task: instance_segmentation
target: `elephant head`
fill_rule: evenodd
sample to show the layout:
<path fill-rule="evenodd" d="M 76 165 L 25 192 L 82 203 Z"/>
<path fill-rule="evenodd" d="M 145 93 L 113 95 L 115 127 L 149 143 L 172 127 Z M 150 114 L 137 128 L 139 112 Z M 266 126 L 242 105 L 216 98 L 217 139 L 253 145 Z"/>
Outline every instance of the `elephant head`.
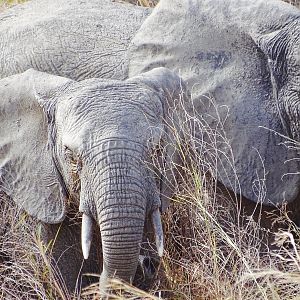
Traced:
<path fill-rule="evenodd" d="M 0 80 L 1 101 L 0 106 L 1 117 L 0 144 L 0 184 L 2 190 L 31 215 L 46 223 L 60 223 L 67 213 L 67 202 L 70 198 L 79 200 L 79 210 L 83 213 L 82 222 L 82 248 L 85 259 L 89 254 L 93 219 L 98 223 L 101 234 L 103 254 L 103 269 L 100 286 L 104 288 L 108 278 L 114 276 L 130 282 L 135 275 L 143 234 L 144 225 L 148 218 L 152 219 L 159 256 L 163 254 L 163 234 L 159 210 L 161 206 L 161 187 L 156 184 L 155 177 L 148 164 L 157 146 L 171 142 L 166 123 L 170 107 L 186 95 L 180 77 L 165 68 L 159 68 L 124 81 L 93 79 L 78 82 L 65 78 L 31 70 Z"/>

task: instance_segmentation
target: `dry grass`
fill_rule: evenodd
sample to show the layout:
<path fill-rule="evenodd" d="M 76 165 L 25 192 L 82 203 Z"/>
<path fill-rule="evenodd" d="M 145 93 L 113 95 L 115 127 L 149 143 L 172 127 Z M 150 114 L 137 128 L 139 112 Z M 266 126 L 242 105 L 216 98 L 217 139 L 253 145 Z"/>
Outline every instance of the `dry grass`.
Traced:
<path fill-rule="evenodd" d="M 59 272 L 55 267 L 51 260 L 52 243 L 45 245 L 42 240 L 42 231 L 43 226 L 21 211 L 6 197 L 2 195 L 0 197 L 0 292 L 0 299 L 68 299 L 66 290 L 63 283 L 60 279 Z"/>
<path fill-rule="evenodd" d="M 279 222 L 281 229 L 277 231 L 276 227 L 271 231 L 261 226 L 264 222 L 256 212 L 251 215 L 243 213 L 243 199 L 225 193 L 224 188 L 220 188 L 216 182 L 217 174 L 217 165 L 213 163 L 207 164 L 207 160 L 203 160 L 210 148 L 210 155 L 218 156 L 217 144 L 221 141 L 227 144 L 224 134 L 221 120 L 216 128 L 211 129 L 199 115 L 196 120 L 187 113 L 181 117 L 180 135 L 176 132 L 178 139 L 177 148 L 184 163 L 182 166 L 173 166 L 178 169 L 176 183 L 173 189 L 178 192 L 164 219 L 166 242 L 166 249 L 162 264 L 162 271 L 156 285 L 161 290 L 169 290 L 163 295 L 168 299 L 290 299 L 300 299 L 300 247 L 295 240 L 299 241 L 299 230 L 289 218 L 285 207 L 269 217 Z M 198 134 L 196 138 L 190 133 L 195 130 Z M 234 182 L 231 186 L 238 186 L 238 182 Z M 235 159 L 228 156 L 228 160 Z M 185 110 L 179 107 L 179 111 Z"/>
<path fill-rule="evenodd" d="M 261 226 L 261 220 L 253 215 L 244 215 L 238 198 L 225 196 L 216 183 L 216 166 L 212 164 L 208 165 L 203 160 L 205 153 L 198 147 L 203 141 L 191 138 L 190 115 L 184 114 L 181 127 L 185 144 L 175 130 L 175 134 L 178 138 L 176 146 L 184 162 L 182 166 L 173 166 L 178 170 L 176 184 L 172 188 L 177 191 L 170 208 L 163 218 L 165 237 L 165 251 L 157 277 L 153 281 L 148 293 L 115 280 L 111 281 L 111 289 L 115 291 L 114 295 L 110 295 L 110 299 L 148 299 L 228 300 L 277 299 L 283 300 L 300 299 L 300 263 L 299 230 L 289 218 L 284 208 L 278 215 L 283 229 L 275 233 L 274 244 L 267 243 L 274 235 Z M 71 295 L 67 292 L 51 259 L 52 244 L 44 245 L 41 237 L 42 227 L 23 212 L 18 210 L 9 200 L 0 197 L 0 299 L 100 299 L 98 284 L 84 288 L 80 296 Z M 204 136 L 212 132 L 199 117 L 195 127 Z M 139 1 L 139 5 L 152 6 L 154 2 Z M 216 149 L 214 138 L 206 149 Z M 218 137 L 223 137 L 222 128 L 219 128 Z"/>
<path fill-rule="evenodd" d="M 300 7 L 300 0 L 283 0 L 286 2 L 298 7 L 299 9 Z"/>
<path fill-rule="evenodd" d="M 148 7 L 153 7 L 160 1 L 156 0 L 122 0 L 125 2 L 129 2 L 129 3 L 141 6 Z"/>
<path fill-rule="evenodd" d="M 160 1 L 158 0 L 122 0 L 122 1 L 141 6 L 148 7 L 153 7 Z M 28 1 L 29 0 L 0 0 L 0 10 L 16 4 L 21 3 Z M 282 0 L 284 1 L 300 8 L 300 0 Z"/>
<path fill-rule="evenodd" d="M 7 8 L 20 3 L 26 2 L 28 0 L 0 0 L 0 12 L 6 9 L 7 9 Z"/>

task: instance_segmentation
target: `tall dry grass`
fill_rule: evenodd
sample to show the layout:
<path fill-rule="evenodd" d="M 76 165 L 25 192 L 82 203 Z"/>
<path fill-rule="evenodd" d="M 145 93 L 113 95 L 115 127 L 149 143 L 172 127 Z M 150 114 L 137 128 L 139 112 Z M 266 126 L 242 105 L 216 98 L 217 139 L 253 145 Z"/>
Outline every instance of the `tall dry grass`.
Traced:
<path fill-rule="evenodd" d="M 124 2 L 129 2 L 129 3 L 141 6 L 148 7 L 153 7 L 160 1 L 156 0 L 124 0 Z"/>
<path fill-rule="evenodd" d="M 183 105 L 176 110 L 185 112 L 181 117 L 180 132 L 175 130 L 176 126 L 171 124 L 177 138 L 176 147 L 180 153 L 183 165 L 174 165 L 176 179 L 173 188 L 176 192 L 173 202 L 164 219 L 166 238 L 166 249 L 162 264 L 163 272 L 159 278 L 161 290 L 162 286 L 170 291 L 164 295 L 169 299 L 294 299 L 300 296 L 300 261 L 299 246 L 296 241 L 299 240 L 299 230 L 290 219 L 285 207 L 269 215 L 270 222 L 261 219 L 259 212 L 264 209 L 257 204 L 258 211 L 244 213 L 245 200 L 228 192 L 218 184 L 218 157 L 225 154 L 217 147 L 222 143 L 228 146 L 230 142 L 226 140 L 223 127 L 224 121 L 220 118 L 215 128 L 211 128 L 200 115 L 190 115 Z M 231 184 L 239 191 L 238 179 Z M 266 228 L 261 225 L 275 224 L 276 220 L 277 226 Z M 234 157 L 230 155 L 226 158 L 233 164 Z M 263 202 L 264 193 L 260 193 L 261 197 L 260 201 Z M 214 159 L 206 159 L 209 155 Z"/>
<path fill-rule="evenodd" d="M 43 243 L 43 225 L 27 215 L 26 213 L 16 207 L 10 199 L 2 194 L 0 194 L 0 299 L 71 299 L 67 292 L 58 270 L 57 269 L 51 255 L 53 244 L 53 240 L 48 244 Z"/>

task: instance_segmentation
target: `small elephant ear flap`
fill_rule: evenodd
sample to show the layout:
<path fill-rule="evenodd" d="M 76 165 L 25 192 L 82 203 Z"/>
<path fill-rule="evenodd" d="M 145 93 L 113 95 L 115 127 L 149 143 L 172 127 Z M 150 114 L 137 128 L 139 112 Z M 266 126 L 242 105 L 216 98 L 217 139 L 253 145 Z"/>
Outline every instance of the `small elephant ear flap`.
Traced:
<path fill-rule="evenodd" d="M 178 75 L 166 68 L 160 67 L 141 74 L 132 79 L 141 81 L 156 92 L 159 96 L 163 105 L 164 112 L 165 132 L 165 137 L 161 144 L 163 150 L 162 159 L 162 168 L 160 192 L 161 192 L 161 211 L 165 212 L 169 206 L 170 200 L 173 196 L 176 190 L 176 181 L 178 170 L 182 164 L 182 160 L 179 151 L 180 143 L 183 139 L 183 128 L 182 123 L 185 119 L 185 112 L 191 110 L 190 94 L 183 80 Z"/>
<path fill-rule="evenodd" d="M 59 88 L 66 85 L 69 80 L 60 77 L 47 74 L 33 70 L 29 70 L 24 73 L 8 77 L 0 80 L 0 159 L 0 189 L 13 199 L 19 207 L 25 209 L 27 213 L 47 223 L 57 223 L 63 221 L 65 214 L 65 202 L 66 192 L 64 188 L 54 160 L 52 150 L 48 143 L 48 119 L 41 105 L 45 105 L 46 101 L 54 101 L 51 97 Z"/>

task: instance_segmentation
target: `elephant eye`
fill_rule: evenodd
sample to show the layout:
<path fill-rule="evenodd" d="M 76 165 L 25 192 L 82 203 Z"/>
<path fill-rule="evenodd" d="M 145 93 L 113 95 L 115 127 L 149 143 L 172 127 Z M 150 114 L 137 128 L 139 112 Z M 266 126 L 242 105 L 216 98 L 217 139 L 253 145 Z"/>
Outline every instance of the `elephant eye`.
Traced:
<path fill-rule="evenodd" d="M 71 149 L 66 146 L 64 146 L 64 150 L 65 154 L 71 154 L 72 153 Z"/>
<path fill-rule="evenodd" d="M 150 155 L 153 166 L 154 167 L 158 169 L 162 168 L 161 167 L 161 162 L 163 154 L 163 148 L 161 144 L 159 143 L 160 144 L 153 145 L 151 152 L 150 150 Z"/>
<path fill-rule="evenodd" d="M 69 163 L 71 168 L 71 173 L 80 175 L 79 174 L 82 168 L 82 160 L 77 156 L 79 155 L 75 155 L 73 151 L 66 146 L 65 145 L 64 154 L 65 156 L 65 160 Z"/>
<path fill-rule="evenodd" d="M 64 155 L 66 160 L 73 160 L 73 153 L 66 145 L 64 148 Z"/>

